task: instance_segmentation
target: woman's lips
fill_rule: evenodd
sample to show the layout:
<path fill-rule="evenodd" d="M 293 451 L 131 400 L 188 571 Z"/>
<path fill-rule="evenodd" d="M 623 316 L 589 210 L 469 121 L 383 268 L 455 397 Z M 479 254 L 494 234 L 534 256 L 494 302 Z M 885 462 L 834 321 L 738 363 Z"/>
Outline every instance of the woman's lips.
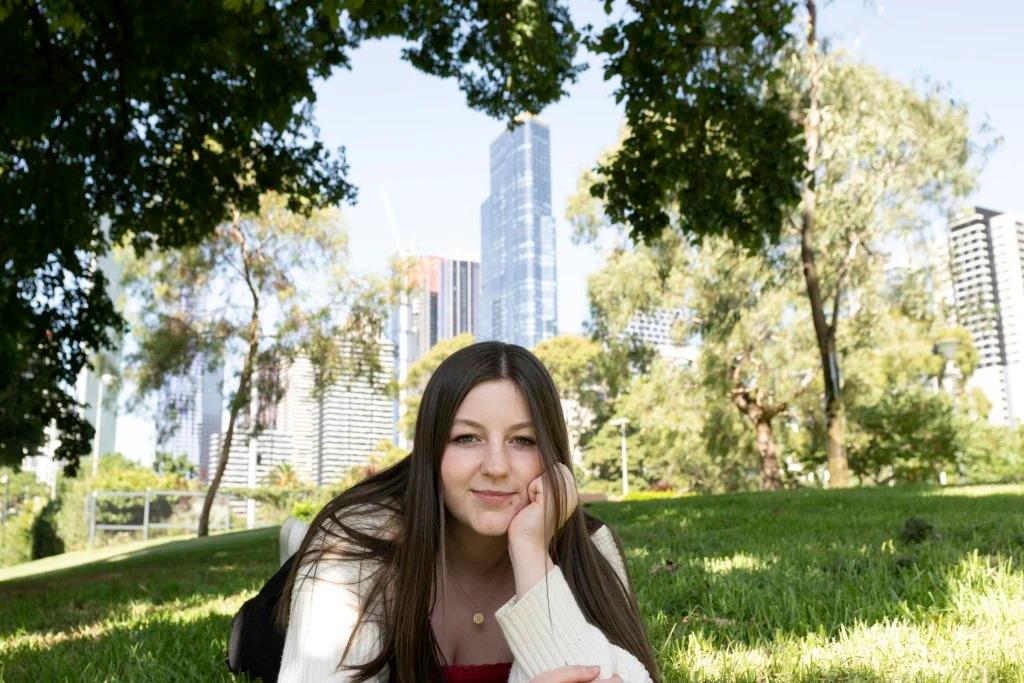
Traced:
<path fill-rule="evenodd" d="M 512 498 L 514 494 L 510 492 L 507 493 L 494 491 L 480 491 L 474 490 L 473 493 L 476 498 L 482 502 L 489 504 L 500 504 L 506 502 Z"/>

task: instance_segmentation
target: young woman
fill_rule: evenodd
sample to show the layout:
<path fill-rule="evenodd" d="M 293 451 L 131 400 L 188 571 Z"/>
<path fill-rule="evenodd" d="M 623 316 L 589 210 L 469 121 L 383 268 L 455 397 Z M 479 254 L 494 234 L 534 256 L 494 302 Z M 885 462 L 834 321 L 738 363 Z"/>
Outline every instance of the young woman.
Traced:
<path fill-rule="evenodd" d="M 523 347 L 487 341 L 464 348 L 443 361 L 426 386 L 418 412 L 413 449 L 407 458 L 339 495 L 316 516 L 299 549 L 278 608 L 278 619 L 287 626 L 279 681 L 392 681 L 413 682 L 444 681 L 566 683 L 597 681 L 659 681 L 656 662 L 643 627 L 620 548 L 610 529 L 577 505 L 577 491 L 571 474 L 566 429 L 555 384 L 539 360 Z"/>

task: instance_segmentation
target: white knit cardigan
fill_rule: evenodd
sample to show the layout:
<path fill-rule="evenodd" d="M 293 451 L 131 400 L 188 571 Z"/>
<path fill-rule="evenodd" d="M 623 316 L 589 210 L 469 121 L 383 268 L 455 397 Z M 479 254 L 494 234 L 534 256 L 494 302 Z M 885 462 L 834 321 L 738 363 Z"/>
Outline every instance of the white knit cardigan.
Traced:
<path fill-rule="evenodd" d="M 610 643 L 599 629 L 587 622 L 559 567 L 555 567 L 520 599 L 512 598 L 494 613 L 513 656 L 509 683 L 526 683 L 546 671 L 571 664 L 598 665 L 601 669 L 600 679 L 616 673 L 627 683 L 643 683 L 651 680 L 644 666 L 630 653 Z M 311 563 L 300 567 L 292 594 L 290 617 L 279 677 L 279 683 L 314 682 L 347 683 L 352 676 L 337 665 L 356 623 L 363 592 L 370 582 L 364 581 L 375 569 L 368 562 L 322 559 L 316 566 L 315 579 L 311 580 Z M 361 626 L 343 663 L 347 665 L 363 663 L 373 658 L 379 646 L 379 629 L 372 619 Z M 602 526 L 590 537 L 625 583 L 626 571 L 608 527 Z M 380 516 L 366 515 L 363 530 L 381 530 L 386 522 Z M 372 681 L 386 682 L 388 673 L 384 669 Z M 323 543 L 322 532 L 313 542 Z"/>

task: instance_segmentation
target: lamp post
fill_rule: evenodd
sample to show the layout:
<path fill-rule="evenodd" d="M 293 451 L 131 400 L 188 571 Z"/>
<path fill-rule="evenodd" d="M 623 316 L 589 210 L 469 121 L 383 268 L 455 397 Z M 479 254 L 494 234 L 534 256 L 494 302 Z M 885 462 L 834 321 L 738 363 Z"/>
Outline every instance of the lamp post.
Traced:
<path fill-rule="evenodd" d="M 112 375 L 105 373 L 99 377 L 99 383 L 96 408 L 96 416 L 92 468 L 92 474 L 95 478 L 98 472 L 98 467 L 100 452 L 102 432 L 102 421 L 105 386 L 113 379 Z"/>
<path fill-rule="evenodd" d="M 6 524 L 9 502 L 9 476 L 5 472 L 0 478 L 0 483 L 2 483 L 4 487 L 3 505 L 2 514 L 0 514 L 0 529 L 2 529 L 3 541 L 5 544 Z"/>
<path fill-rule="evenodd" d="M 955 396 L 958 383 L 962 376 L 959 369 L 953 361 L 960 344 L 959 339 L 948 337 L 939 340 L 935 343 L 932 351 L 944 359 L 944 365 L 939 377 L 939 384 L 952 400 Z M 960 460 L 959 451 L 956 456 L 958 474 L 962 482 L 964 475 L 963 466 Z M 944 486 L 947 482 L 947 476 L 944 469 L 939 471 L 939 483 Z"/>
<path fill-rule="evenodd" d="M 955 338 L 943 338 L 936 342 L 932 351 L 944 359 L 944 366 L 940 374 L 939 385 L 952 397 L 956 393 L 958 380 L 963 379 L 959 369 L 953 361 L 953 359 L 960 345 L 960 341 Z"/>
<path fill-rule="evenodd" d="M 627 456 L 626 433 L 626 427 L 629 423 L 629 419 L 624 417 L 615 419 L 609 422 L 613 426 L 620 427 L 621 439 L 621 462 L 622 484 L 622 497 L 628 496 L 628 473 Z"/>

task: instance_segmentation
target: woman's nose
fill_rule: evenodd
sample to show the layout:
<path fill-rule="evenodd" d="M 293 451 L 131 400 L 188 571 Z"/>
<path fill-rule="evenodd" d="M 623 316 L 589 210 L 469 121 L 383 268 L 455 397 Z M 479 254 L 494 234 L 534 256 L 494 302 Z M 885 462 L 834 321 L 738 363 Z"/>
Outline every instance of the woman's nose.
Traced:
<path fill-rule="evenodd" d="M 503 442 L 497 442 L 488 446 L 483 460 L 481 464 L 481 472 L 489 476 L 500 476 L 505 474 L 508 469 L 508 461 Z"/>

